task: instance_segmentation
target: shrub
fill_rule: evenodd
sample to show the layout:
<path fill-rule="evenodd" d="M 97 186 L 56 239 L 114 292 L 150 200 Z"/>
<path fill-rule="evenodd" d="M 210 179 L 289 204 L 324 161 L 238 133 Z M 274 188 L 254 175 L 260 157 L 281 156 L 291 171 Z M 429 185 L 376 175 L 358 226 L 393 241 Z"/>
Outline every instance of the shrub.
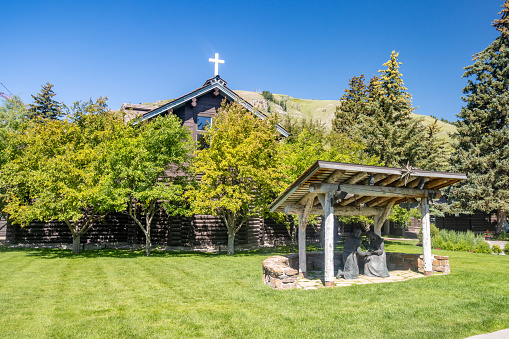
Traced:
<path fill-rule="evenodd" d="M 476 253 L 491 253 L 491 249 L 489 245 L 489 244 L 484 241 L 478 241 L 476 244 L 474 251 Z"/>
<path fill-rule="evenodd" d="M 500 254 L 502 251 L 499 245 L 495 244 L 493 245 L 492 245 L 491 249 L 493 253 Z"/>
<path fill-rule="evenodd" d="M 455 244 L 451 241 L 446 241 L 445 243 L 444 241 L 443 249 L 451 251 L 455 250 Z"/>
<path fill-rule="evenodd" d="M 496 238 L 499 240 L 500 240 L 504 241 L 508 239 L 508 235 L 507 235 L 506 231 L 502 231 L 498 237 Z"/>
<path fill-rule="evenodd" d="M 466 239 L 461 239 L 456 245 L 455 250 L 460 251 L 472 251 L 474 246 L 473 242 L 472 244 Z"/>
<path fill-rule="evenodd" d="M 508 256 L 509 254 L 509 243 L 508 241 L 505 245 L 505 252 Z"/>

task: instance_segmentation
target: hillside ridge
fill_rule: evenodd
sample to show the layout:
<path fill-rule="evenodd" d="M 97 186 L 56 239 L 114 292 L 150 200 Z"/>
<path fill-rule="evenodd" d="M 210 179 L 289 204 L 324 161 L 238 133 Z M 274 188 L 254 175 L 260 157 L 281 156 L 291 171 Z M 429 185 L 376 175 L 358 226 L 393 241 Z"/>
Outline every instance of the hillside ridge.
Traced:
<path fill-rule="evenodd" d="M 264 99 L 260 92 L 255 92 L 240 90 L 234 90 L 235 93 L 263 112 L 266 113 L 272 113 L 276 112 L 280 114 L 287 114 L 293 117 L 303 119 L 303 118 L 310 119 L 310 118 L 322 121 L 327 126 L 331 126 L 336 107 L 340 104 L 340 100 L 331 100 L 301 99 L 292 97 L 288 95 L 271 93 L 277 101 L 284 101 L 286 105 L 286 111 L 279 105 Z M 451 134 L 456 133 L 456 126 L 438 119 L 437 124 L 441 131 L 438 136 L 451 143 Z M 427 126 L 434 122 L 436 118 L 426 115 L 411 113 L 412 117 L 419 119 Z"/>

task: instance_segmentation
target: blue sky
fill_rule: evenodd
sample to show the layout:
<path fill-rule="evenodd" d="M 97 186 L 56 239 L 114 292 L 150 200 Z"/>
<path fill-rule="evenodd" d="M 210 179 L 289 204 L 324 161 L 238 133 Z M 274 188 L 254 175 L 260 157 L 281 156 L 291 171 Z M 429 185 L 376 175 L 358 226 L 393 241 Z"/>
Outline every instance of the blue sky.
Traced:
<path fill-rule="evenodd" d="M 368 79 L 377 72 L 389 58 L 392 50 L 399 52 L 403 79 L 413 97 L 413 105 L 419 107 L 416 113 L 436 116 L 454 120 L 462 105 L 461 96 L 466 80 L 462 78 L 463 68 L 472 63 L 471 56 L 487 47 L 499 34 L 490 24 L 498 16 L 503 0 L 349 1 L 96 1 L 3 1 L 0 10 L 0 80 L 12 93 L 20 95 L 25 102 L 31 102 L 30 94 L 40 92 L 40 86 L 48 81 L 55 85 L 56 99 L 70 105 L 74 101 L 108 95 L 110 107 L 117 109 L 123 102 L 138 103 L 176 98 L 200 86 L 213 75 L 214 65 L 207 60 L 217 52 L 226 63 L 219 66 L 219 73 L 233 90 L 266 90 L 299 98 L 316 99 L 339 99 L 352 76 L 364 73 Z"/>

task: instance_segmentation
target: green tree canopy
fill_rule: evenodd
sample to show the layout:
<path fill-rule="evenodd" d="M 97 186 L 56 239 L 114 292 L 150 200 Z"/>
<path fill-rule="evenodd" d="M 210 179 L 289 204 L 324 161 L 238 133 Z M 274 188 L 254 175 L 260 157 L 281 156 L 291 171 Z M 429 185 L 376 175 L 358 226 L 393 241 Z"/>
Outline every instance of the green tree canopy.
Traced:
<path fill-rule="evenodd" d="M 458 115 L 458 129 L 455 141 L 455 151 L 451 159 L 456 171 L 468 173 L 468 179 L 452 191 L 452 197 L 459 208 L 469 211 L 478 210 L 488 212 L 498 210 L 498 224 L 497 233 L 502 230 L 506 217 L 506 213 L 509 209 L 509 84 L 509 22 L 507 16 L 509 9 L 509 0 L 503 6 L 501 20 L 496 20 L 493 24 L 501 34 L 485 49 L 474 56 L 474 63 L 466 67 L 463 77 L 468 79 L 466 87 L 463 89 L 465 105 Z"/>
<path fill-rule="evenodd" d="M 53 90 L 53 85 L 48 82 L 46 84 L 41 86 L 42 88 L 41 92 L 35 95 L 31 95 L 34 101 L 30 106 L 30 110 L 33 116 L 44 119 L 58 119 L 61 115 L 61 104 L 52 98 L 56 95 Z"/>
<path fill-rule="evenodd" d="M 202 175 L 201 180 L 196 188 L 185 192 L 195 214 L 211 214 L 221 217 L 227 227 L 228 237 L 228 254 L 234 254 L 234 240 L 236 234 L 250 216 L 261 215 L 265 213 L 276 192 L 283 186 L 281 167 L 279 161 L 280 146 L 274 118 L 267 118 L 263 120 L 253 115 L 238 103 L 227 104 L 223 103 L 211 126 L 208 126 L 204 136 L 209 147 L 198 151 L 192 165 L 193 172 L 197 175 Z"/>
<path fill-rule="evenodd" d="M 184 199 L 182 195 L 186 185 L 186 174 L 185 167 L 189 162 L 192 151 L 192 142 L 189 129 L 181 124 L 179 118 L 174 115 L 162 116 L 149 121 L 141 122 L 135 126 L 125 126 L 125 133 L 120 137 L 103 144 L 104 152 L 107 153 L 106 166 L 108 170 L 108 183 L 121 211 L 127 210 L 129 215 L 145 234 L 146 240 L 146 255 L 150 257 L 151 239 L 151 227 L 154 216 L 158 211 L 163 210 L 169 215 L 186 214 Z M 170 176 L 164 171 L 171 167 Z"/>
<path fill-rule="evenodd" d="M 92 227 L 94 222 L 102 218 L 110 211 L 118 207 L 108 191 L 105 173 L 106 153 L 102 151 L 101 144 L 120 137 L 126 127 L 122 117 L 105 109 L 105 102 L 101 98 L 94 102 L 75 104 L 73 113 L 64 120 L 49 120 L 44 124 L 31 121 L 23 125 L 21 129 L 10 133 L 7 153 L 9 160 L 2 170 L 0 181 L 7 201 L 4 211 L 8 213 L 13 223 L 24 226 L 35 220 L 46 221 L 62 221 L 66 223 L 73 237 L 73 253 L 79 253 L 80 237 Z"/>

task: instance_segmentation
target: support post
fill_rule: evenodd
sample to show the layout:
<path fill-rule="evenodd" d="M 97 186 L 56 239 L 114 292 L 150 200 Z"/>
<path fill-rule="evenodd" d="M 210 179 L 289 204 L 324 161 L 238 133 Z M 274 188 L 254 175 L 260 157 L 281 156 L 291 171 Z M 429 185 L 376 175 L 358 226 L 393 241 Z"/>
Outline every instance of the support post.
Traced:
<path fill-rule="evenodd" d="M 382 225 L 384 224 L 387 218 L 392 211 L 392 207 L 394 206 L 394 198 L 392 201 L 391 199 L 383 209 L 383 211 L 375 216 L 374 233 L 381 237 L 381 231 Z"/>
<path fill-rule="evenodd" d="M 301 213 L 299 213 L 298 218 L 298 238 L 299 260 L 299 277 L 302 278 L 306 276 L 307 268 L 306 243 L 306 228 L 310 213 L 311 209 L 312 209 L 315 198 L 316 197 L 312 196 L 307 201 L 305 206 Z"/>
<path fill-rule="evenodd" d="M 333 204 L 334 192 L 327 192 L 325 196 L 323 208 L 324 208 L 325 224 L 325 240 L 324 253 L 325 275 L 324 279 L 326 287 L 334 287 L 334 242 L 333 244 L 334 235 L 333 231 L 334 227 L 334 209 Z"/>
<path fill-rule="evenodd" d="M 389 220 L 386 220 L 384 223 L 384 233 L 385 235 L 389 235 L 390 233 L 390 225 Z"/>
<path fill-rule="evenodd" d="M 384 222 L 380 223 L 380 215 L 378 214 L 374 216 L 374 231 L 377 235 L 377 230 L 380 230 L 383 223 Z M 379 234 L 380 236 L 382 235 L 380 234 Z"/>
<path fill-rule="evenodd" d="M 430 218 L 429 211 L 428 198 L 421 198 L 421 204 L 422 224 L 423 246 L 423 261 L 424 275 L 428 276 L 432 275 L 432 261 L 431 248 L 430 225 Z"/>

